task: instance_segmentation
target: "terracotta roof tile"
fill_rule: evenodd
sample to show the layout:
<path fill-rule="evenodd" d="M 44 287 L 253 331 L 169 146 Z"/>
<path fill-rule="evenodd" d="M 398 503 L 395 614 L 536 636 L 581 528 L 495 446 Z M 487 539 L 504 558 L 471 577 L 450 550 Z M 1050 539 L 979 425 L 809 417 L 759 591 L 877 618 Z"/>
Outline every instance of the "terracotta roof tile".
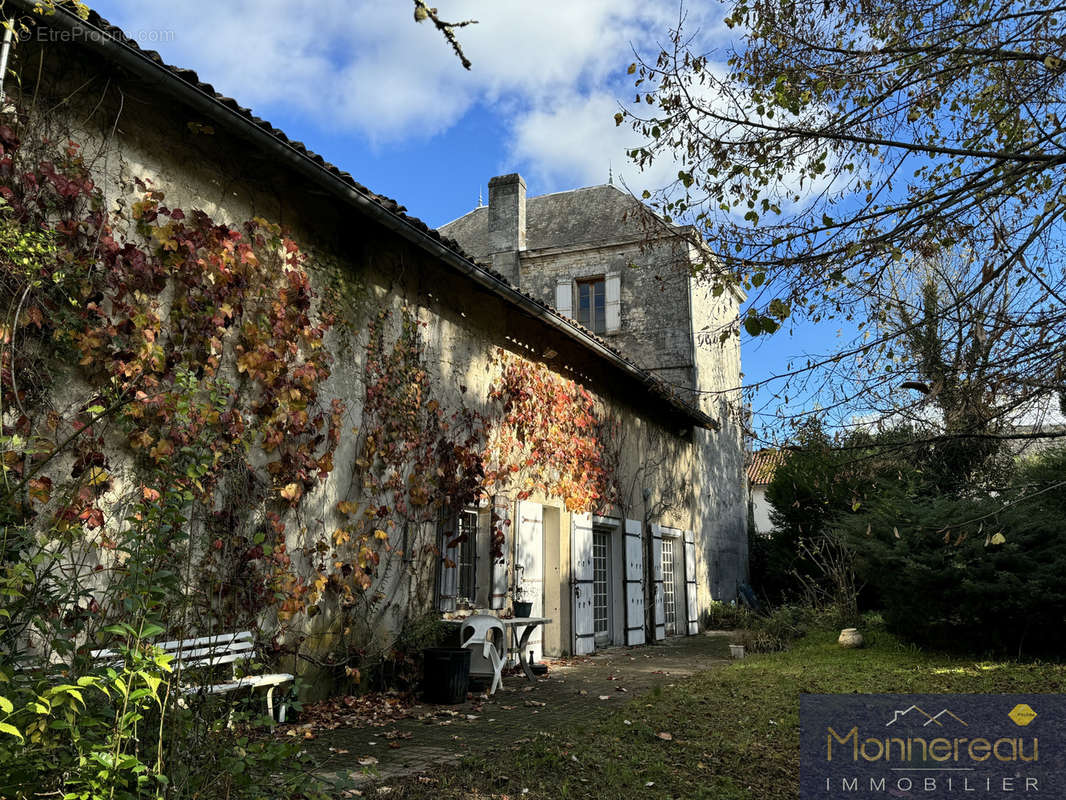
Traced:
<path fill-rule="evenodd" d="M 784 464 L 786 457 L 786 453 L 775 450 L 761 450 L 752 454 L 747 470 L 749 485 L 768 485 L 772 480 L 777 468 Z"/>

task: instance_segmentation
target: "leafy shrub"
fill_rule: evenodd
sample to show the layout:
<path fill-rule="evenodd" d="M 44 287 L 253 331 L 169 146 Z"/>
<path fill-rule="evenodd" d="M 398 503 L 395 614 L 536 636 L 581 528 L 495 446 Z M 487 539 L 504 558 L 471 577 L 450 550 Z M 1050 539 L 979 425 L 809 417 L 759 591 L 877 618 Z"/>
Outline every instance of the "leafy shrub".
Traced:
<path fill-rule="evenodd" d="M 752 626 L 758 618 L 756 614 L 745 606 L 735 603 L 712 602 L 710 606 L 702 612 L 701 628 L 715 630 L 731 630 L 747 628 Z"/>
<path fill-rule="evenodd" d="M 863 514 L 843 519 L 836 524 L 857 552 L 857 570 L 876 590 L 883 605 L 885 621 L 890 630 L 917 643 L 982 652 L 1053 655 L 1066 654 L 1066 633 L 1061 625 L 1066 613 L 1066 495 L 1061 488 L 1066 480 L 1066 449 L 1059 449 L 1021 467 L 1008 488 L 997 496 L 983 495 L 970 498 L 918 497 L 901 490 L 887 492 Z"/>
<path fill-rule="evenodd" d="M 791 642 L 804 636 L 812 629 L 829 626 L 829 617 L 825 612 L 811 607 L 794 604 L 786 604 L 773 609 L 763 614 L 756 614 L 744 608 L 743 620 L 744 626 L 733 638 L 736 643 L 744 645 L 749 652 L 756 653 L 778 652 L 787 649 Z"/>

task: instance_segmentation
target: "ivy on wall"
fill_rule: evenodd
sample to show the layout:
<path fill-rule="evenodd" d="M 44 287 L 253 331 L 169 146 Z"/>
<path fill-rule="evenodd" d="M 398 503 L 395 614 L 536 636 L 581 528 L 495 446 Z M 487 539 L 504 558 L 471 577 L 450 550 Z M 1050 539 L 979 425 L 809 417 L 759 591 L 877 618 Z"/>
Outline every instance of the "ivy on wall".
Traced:
<path fill-rule="evenodd" d="M 166 207 L 164 194 L 138 181 L 143 197 L 132 206 L 132 229 L 118 237 L 78 146 L 71 141 L 52 158 L 20 153 L 21 144 L 10 127 L 0 126 L 0 236 L 13 244 L 0 261 L 0 278 L 9 314 L 2 330 L 0 399 L 3 416 L 4 480 L 18 513 L 40 529 L 98 531 L 84 541 L 108 549 L 117 529 L 128 526 L 128 502 L 158 502 L 165 494 L 190 495 L 228 540 L 238 535 L 232 519 L 264 510 L 272 525 L 269 539 L 260 532 L 225 570 L 217 558 L 232 542 L 215 539 L 213 595 L 233 585 L 234 571 L 258 576 L 248 613 L 275 599 L 270 576 L 289 567 L 280 516 L 331 471 L 345 409 L 340 399 L 321 396 L 333 362 L 323 343 L 334 319 L 316 307 L 304 254 L 277 227 L 257 218 L 236 229 L 213 221 L 205 213 Z M 84 386 L 90 394 L 82 401 L 65 397 L 68 389 Z M 115 451 L 117 437 L 125 441 L 124 456 Z M 136 480 L 112 473 L 131 468 Z"/>
<path fill-rule="evenodd" d="M 86 540 L 106 549 L 116 528 L 129 524 L 119 491 L 143 505 L 163 501 L 168 493 L 188 493 L 198 503 L 206 534 L 198 569 L 215 614 L 250 614 L 273 606 L 284 623 L 301 613 L 314 616 L 330 596 L 367 630 L 390 600 L 382 592 L 387 574 L 410 575 L 423 592 L 441 555 L 437 524 L 489 495 L 559 497 L 570 511 L 602 510 L 617 498 L 615 429 L 588 390 L 540 365 L 497 349 L 487 398 L 463 398 L 455 411 L 444 408 L 422 332 L 426 325 L 410 307 L 376 309 L 368 322 L 362 376 L 365 395 L 355 432 L 355 454 L 340 474 L 351 483 L 334 505 L 340 524 L 301 526 L 299 552 L 289 552 L 285 536 L 306 495 L 332 471 L 346 416 L 345 403 L 324 393 L 334 365 L 325 341 L 336 320 L 313 292 L 307 256 L 278 227 L 258 218 L 236 227 L 219 224 L 203 212 L 169 207 L 163 192 L 145 182 L 122 227 L 110 216 L 77 145 L 70 142 L 55 155 L 21 153 L 17 136 L 0 127 L 0 236 L 6 244 L 0 277 L 8 307 L 0 367 L 4 477 L 25 518 L 39 527 L 97 533 Z M 56 406 L 63 378 L 58 363 L 91 389 L 92 396 L 68 409 Z M 114 470 L 131 465 L 137 480 L 117 480 Z M 503 535 L 494 525 L 493 554 L 499 558 Z"/>

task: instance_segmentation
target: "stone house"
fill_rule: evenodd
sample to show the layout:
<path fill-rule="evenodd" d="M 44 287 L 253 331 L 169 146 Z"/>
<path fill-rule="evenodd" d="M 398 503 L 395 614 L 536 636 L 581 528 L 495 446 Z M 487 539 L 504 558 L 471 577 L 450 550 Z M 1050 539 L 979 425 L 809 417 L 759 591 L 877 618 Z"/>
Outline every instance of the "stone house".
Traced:
<path fill-rule="evenodd" d="M 171 232 L 187 230 L 192 210 L 239 241 L 242 221 L 265 220 L 285 226 L 287 246 L 303 255 L 283 268 L 283 276 L 308 275 L 300 295 L 332 361 L 314 386 L 313 403 L 293 413 L 304 422 L 331 417 L 330 436 L 309 436 L 316 466 L 297 480 L 279 479 L 278 454 L 288 442 L 253 440 L 240 478 L 257 491 L 233 492 L 235 472 L 218 475 L 216 495 L 189 522 L 219 549 L 276 536 L 271 557 L 260 544 L 247 550 L 236 577 L 248 583 L 269 561 L 268 598 L 248 611 L 312 657 L 335 665 L 338 654 L 385 650 L 420 615 L 482 607 L 506 614 L 518 588 L 552 621 L 534 647 L 550 655 L 587 653 L 606 644 L 632 644 L 699 631 L 700 611 L 713 600 L 731 600 L 746 570 L 743 454 L 729 390 L 738 385 L 739 357 L 734 337 L 717 350 L 697 341 L 736 319 L 738 297 L 713 298 L 676 265 L 681 238 L 661 234 L 649 243 L 638 238 L 632 200 L 611 186 L 530 200 L 527 229 L 520 178 L 497 179 L 486 216 L 499 210 L 482 241 L 468 235 L 461 220 L 437 232 L 203 82 L 193 72 L 169 66 L 93 13 L 84 21 L 62 11 L 33 25 L 16 47 L 11 65 L 21 80 L 5 86 L 16 109 L 3 119 L 25 143 L 45 130 L 52 141 L 73 141 L 93 177 L 92 196 L 111 222 L 101 241 L 133 241 L 150 230 L 148 249 L 163 264 L 173 262 Z M 219 373 L 228 375 L 225 418 L 263 421 L 262 382 L 231 326 L 219 326 Z M 114 431 L 108 434 L 110 480 L 85 535 L 89 544 L 122 524 L 115 497 L 142 483 L 144 458 Z M 75 395 L 99 390 L 76 366 L 65 365 L 64 390 Z M 150 306 L 166 322 L 175 286 L 165 278 Z M 552 409 L 521 406 L 524 392 L 555 399 Z M 554 437 L 558 427 L 568 430 L 580 463 Z M 199 617 L 200 627 L 227 625 L 221 615 Z M 296 295 L 284 288 L 274 314 Z M 160 381 L 172 378 L 160 359 Z M 600 232 L 590 242 L 578 228 Z"/>

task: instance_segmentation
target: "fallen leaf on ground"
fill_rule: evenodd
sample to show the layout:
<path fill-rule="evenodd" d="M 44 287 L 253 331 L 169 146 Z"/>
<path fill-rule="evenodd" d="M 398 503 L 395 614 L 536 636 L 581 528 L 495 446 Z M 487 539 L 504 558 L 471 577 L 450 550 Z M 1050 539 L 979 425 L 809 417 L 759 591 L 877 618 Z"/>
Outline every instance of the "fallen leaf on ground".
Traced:
<path fill-rule="evenodd" d="M 370 766 L 379 763 L 378 759 L 372 756 L 365 756 L 358 759 L 358 763 L 363 766 Z"/>
<path fill-rule="evenodd" d="M 667 732 L 659 732 L 657 735 L 660 739 L 668 741 L 673 739 L 672 733 Z"/>

